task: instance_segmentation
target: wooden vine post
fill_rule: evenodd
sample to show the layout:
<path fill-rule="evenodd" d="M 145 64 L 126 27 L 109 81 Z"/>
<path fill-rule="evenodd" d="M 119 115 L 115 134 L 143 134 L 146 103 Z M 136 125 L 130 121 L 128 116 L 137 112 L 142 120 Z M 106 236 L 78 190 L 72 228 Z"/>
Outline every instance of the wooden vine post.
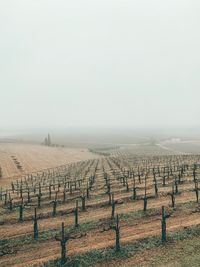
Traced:
<path fill-rule="evenodd" d="M 78 220 L 78 212 L 79 214 L 78 207 L 78 200 L 76 200 L 76 206 L 74 210 L 75 222 L 75 226 L 76 228 L 79 227 Z"/>
<path fill-rule="evenodd" d="M 35 207 L 33 220 L 34 222 L 33 228 L 34 232 L 34 239 L 37 240 L 38 238 L 38 221 L 37 214 L 37 210 Z"/>
<path fill-rule="evenodd" d="M 61 231 L 61 238 L 56 237 L 54 238 L 58 241 L 60 241 L 61 251 L 61 263 L 63 264 L 67 261 L 66 254 L 66 244 L 69 238 L 69 236 L 65 235 L 64 228 L 64 222 L 62 222 Z"/>
<path fill-rule="evenodd" d="M 161 232 L 162 236 L 161 238 L 163 243 L 165 243 L 167 241 L 166 228 L 166 219 L 169 218 L 169 215 L 166 215 L 165 211 L 165 207 L 163 205 L 162 208 L 162 218 L 161 222 L 162 234 Z"/>
<path fill-rule="evenodd" d="M 120 245 L 120 229 L 119 220 L 119 216 L 117 213 L 116 220 L 116 224 L 113 226 L 111 226 L 111 229 L 115 230 L 115 248 L 116 252 L 119 252 L 121 248 Z"/>

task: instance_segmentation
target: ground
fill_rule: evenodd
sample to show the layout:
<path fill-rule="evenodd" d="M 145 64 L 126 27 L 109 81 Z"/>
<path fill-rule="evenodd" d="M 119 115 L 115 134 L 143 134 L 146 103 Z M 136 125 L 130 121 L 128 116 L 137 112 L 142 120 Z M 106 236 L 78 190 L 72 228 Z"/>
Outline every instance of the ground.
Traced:
<path fill-rule="evenodd" d="M 7 143 L 0 143 L 0 166 L 2 167 L 3 177 L 0 181 L 0 187 L 3 186 L 9 185 L 12 180 L 17 178 L 26 173 L 36 172 L 37 171 L 48 168 L 52 168 L 57 166 L 64 165 L 70 163 L 98 157 L 94 153 L 89 152 L 87 148 L 70 148 L 54 147 L 50 147 L 34 144 L 29 144 Z M 13 159 L 14 156 L 23 168 L 20 170 L 18 169 Z"/>
<path fill-rule="evenodd" d="M 1 181 L 3 188 L 2 196 L 0 200 L 0 252 L 0 266 L 28 267 L 45 265 L 58 260 L 60 256 L 60 243 L 55 240 L 55 236 L 60 235 L 60 225 L 64 222 L 66 234 L 71 234 L 74 238 L 69 240 L 67 244 L 67 255 L 72 259 L 78 260 L 79 264 L 73 266 L 93 266 L 97 267 L 104 266 L 189 266 L 192 261 L 192 266 L 196 266 L 200 257 L 198 252 L 200 229 L 200 207 L 196 201 L 193 163 L 199 163 L 200 159 L 197 155 L 172 155 L 164 156 L 159 153 L 153 156 L 137 155 L 124 151 L 117 151 L 109 157 L 91 153 L 85 149 L 72 149 L 48 147 L 36 145 L 2 144 L 0 148 L 1 162 L 4 175 Z M 114 252 L 115 240 L 115 232 L 111 226 L 115 224 L 115 220 L 111 218 L 111 208 L 108 191 L 109 185 L 115 201 L 115 217 L 119 213 L 122 254 L 118 255 Z M 166 245 L 161 244 L 161 206 L 165 206 L 167 212 L 170 216 L 167 220 L 167 234 L 169 239 Z M 33 240 L 33 215 L 37 207 L 39 234 L 39 240 Z M 44 171 L 39 174 L 26 175 L 24 174 L 72 162 L 77 162 L 58 170 Z M 175 195 L 176 203 L 174 208 L 171 204 L 171 193 L 177 178 L 181 173 L 181 178 L 178 184 L 178 191 Z M 74 227 L 74 212 L 76 199 L 78 200 L 79 226 Z M 145 192 L 148 198 L 147 211 L 143 211 L 143 200 Z M 24 204 L 23 221 L 19 220 L 19 206 Z M 52 216 L 53 201 L 57 201 L 56 215 Z M 155 188 L 154 173 L 155 171 L 158 188 L 158 196 L 155 195 Z M 133 200 L 133 191 L 134 183 L 136 183 L 137 197 Z M 21 164 L 24 170 L 17 170 L 16 162 L 13 157 Z M 86 197 L 86 211 L 83 210 L 83 196 Z M 41 189 L 41 207 L 38 206 L 38 197 Z M 14 189 L 8 187 L 11 181 L 14 181 Z M 32 201 L 28 202 L 28 190 Z M 10 210 L 10 198 L 14 207 Z M 167 183 L 163 186 L 163 176 Z M 199 176 L 199 168 L 195 174 Z M 130 171 L 135 173 L 133 177 Z M 88 190 L 89 196 L 85 196 Z M 67 196 L 64 200 L 64 192 Z"/>

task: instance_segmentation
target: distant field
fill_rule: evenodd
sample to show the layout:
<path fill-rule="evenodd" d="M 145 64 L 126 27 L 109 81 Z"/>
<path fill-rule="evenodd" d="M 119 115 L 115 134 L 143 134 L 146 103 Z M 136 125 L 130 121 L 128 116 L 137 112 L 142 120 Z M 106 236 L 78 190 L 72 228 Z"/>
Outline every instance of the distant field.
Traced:
<path fill-rule="evenodd" d="M 74 147 L 49 147 L 35 144 L 17 143 L 0 143 L 0 166 L 2 167 L 3 179 L 0 179 L 0 187 L 9 185 L 12 180 L 22 175 L 22 174 L 34 172 L 49 168 L 53 168 L 58 166 L 89 159 L 97 158 L 111 154 L 124 153 L 128 152 L 134 155 L 164 155 L 185 154 L 189 153 L 196 154 L 200 153 L 200 141 L 188 141 L 184 142 L 176 143 L 164 142 L 156 144 L 152 144 L 148 142 L 139 144 L 138 143 L 132 144 L 116 144 L 116 146 L 102 145 L 97 146 L 97 149 L 87 149 L 84 145 L 82 148 Z M 21 169 L 17 168 L 16 161 L 20 163 Z"/>
<path fill-rule="evenodd" d="M 180 152 L 184 153 L 199 154 L 200 152 L 200 141 L 186 141 L 184 142 L 170 143 L 166 143 L 165 146 L 172 150 L 176 150 Z"/>
<path fill-rule="evenodd" d="M 4 178 L 15 176 L 18 176 L 22 174 L 37 171 L 43 169 L 50 168 L 70 163 L 93 158 L 97 157 L 96 155 L 90 152 L 85 148 L 69 148 L 49 147 L 38 145 L 27 144 L 5 143 L 0 143 L 0 166 L 2 167 L 3 175 L 3 179 L 0 180 L 0 186 L 5 185 L 8 181 L 10 184 L 10 179 L 4 179 Z M 17 166 L 12 158 L 15 157 L 20 164 L 22 168 L 21 170 L 17 168 Z"/>

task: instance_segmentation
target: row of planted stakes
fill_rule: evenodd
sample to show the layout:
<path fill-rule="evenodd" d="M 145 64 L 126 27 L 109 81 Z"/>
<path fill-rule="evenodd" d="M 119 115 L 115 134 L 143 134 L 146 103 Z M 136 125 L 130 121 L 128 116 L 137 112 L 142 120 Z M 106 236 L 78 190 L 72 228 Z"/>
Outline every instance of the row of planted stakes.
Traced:
<path fill-rule="evenodd" d="M 24 171 L 23 170 L 22 166 L 20 162 L 16 157 L 12 155 L 11 157 L 18 170 Z"/>
<path fill-rule="evenodd" d="M 70 212 L 74 212 L 74 228 L 79 227 L 79 211 L 87 211 L 87 203 L 93 196 L 93 188 L 96 181 L 97 174 L 100 164 L 102 169 L 103 185 L 105 192 L 103 193 L 109 197 L 105 205 L 111 206 L 111 214 L 109 227 L 115 231 L 116 252 L 120 250 L 120 235 L 119 216 L 115 214 L 116 205 L 119 201 L 115 199 L 115 193 L 110 173 L 106 171 L 104 167 L 106 163 L 115 179 L 120 183 L 124 191 L 131 194 L 127 201 L 132 201 L 143 200 L 143 211 L 146 212 L 148 205 L 148 199 L 159 197 L 159 189 L 167 185 L 171 184 L 171 192 L 166 193 L 170 196 L 172 208 L 175 204 L 176 195 L 179 194 L 179 185 L 186 183 L 194 183 L 193 190 L 196 196 L 196 201 L 199 202 L 199 186 L 198 173 L 200 166 L 200 160 L 199 156 L 184 155 L 180 156 L 169 156 L 141 158 L 126 154 L 120 154 L 115 156 L 102 159 L 85 161 L 60 167 L 56 169 L 51 169 L 37 173 L 37 175 L 30 174 L 25 176 L 20 180 L 11 183 L 11 188 L 6 190 L 1 189 L 0 194 L 0 198 L 3 206 L 11 212 L 17 209 L 19 210 L 18 220 L 22 222 L 25 220 L 33 220 L 33 235 L 34 239 L 38 239 L 39 234 L 38 219 L 58 216 L 57 207 L 60 203 L 75 202 L 75 206 Z M 60 242 L 61 250 L 61 261 L 65 262 L 67 258 L 66 253 L 66 244 L 68 240 L 79 237 L 69 233 L 67 235 L 64 228 L 64 223 L 62 223 L 61 232 L 61 237 L 55 237 Z M 161 230 L 162 228 L 162 241 L 166 243 L 166 219 L 170 216 L 165 213 L 165 208 L 162 206 Z M 48 207 L 52 204 L 52 212 L 38 216 L 37 212 L 43 205 Z M 29 206 L 34 206 L 34 215 L 24 218 L 24 209 Z M 189 175 L 193 176 L 192 181 L 184 178 Z M 149 194 L 149 189 L 152 189 L 153 194 Z M 81 200 L 81 207 L 79 207 L 79 200 Z M 152 182 L 148 182 L 152 176 Z M 139 191 L 143 191 L 142 195 Z"/>

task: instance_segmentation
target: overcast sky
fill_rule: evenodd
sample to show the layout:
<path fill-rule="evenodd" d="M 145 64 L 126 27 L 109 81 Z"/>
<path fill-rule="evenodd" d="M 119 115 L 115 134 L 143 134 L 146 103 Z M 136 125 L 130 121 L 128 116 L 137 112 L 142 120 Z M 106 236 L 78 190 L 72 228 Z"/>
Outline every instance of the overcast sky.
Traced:
<path fill-rule="evenodd" d="M 0 127 L 49 127 L 90 126 L 107 127 L 118 126 L 127 127 L 200 126 L 200 0 L 169 0 L 165 1 L 157 0 L 61 0 L 0 0 Z"/>

